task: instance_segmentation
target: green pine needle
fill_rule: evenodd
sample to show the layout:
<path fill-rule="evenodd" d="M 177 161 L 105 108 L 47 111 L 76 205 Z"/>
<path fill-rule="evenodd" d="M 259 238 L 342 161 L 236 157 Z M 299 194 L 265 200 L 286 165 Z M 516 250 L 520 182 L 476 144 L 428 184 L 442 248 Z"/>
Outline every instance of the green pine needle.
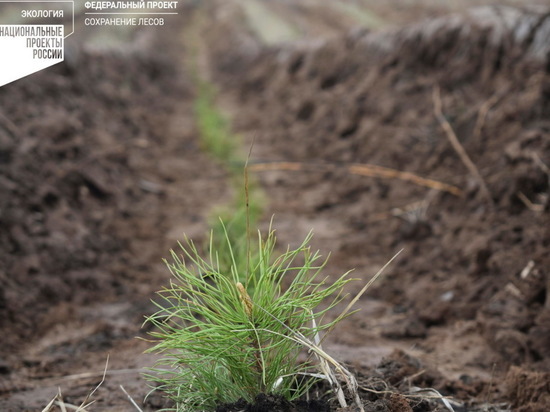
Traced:
<path fill-rule="evenodd" d="M 187 240 L 181 258 L 172 250 L 172 262 L 167 264 L 174 278 L 170 285 L 159 293 L 161 301 L 155 303 L 160 310 L 145 320 L 157 328 L 152 334 L 155 346 L 149 351 L 162 354 L 162 358 L 146 377 L 155 383 L 175 401 L 177 411 L 198 410 L 213 410 L 218 403 L 234 402 L 241 398 L 251 402 L 259 393 L 275 393 L 292 400 L 302 396 L 314 382 L 311 376 L 320 376 L 318 363 L 311 359 L 304 363 L 298 363 L 298 356 L 304 349 L 304 341 L 315 342 L 319 332 L 333 327 L 335 322 L 321 323 L 323 314 L 343 299 L 343 287 L 351 280 L 345 274 L 332 283 L 319 275 L 326 262 L 321 260 L 319 253 L 310 251 L 311 233 L 299 247 L 275 256 L 275 233 L 270 230 L 266 240 L 258 233 L 258 253 L 252 260 L 248 274 L 242 272 L 242 262 L 238 261 L 226 231 L 227 250 L 231 264 L 229 269 L 220 270 L 220 258 L 211 242 L 208 257 L 203 259 L 192 241 Z M 322 310 L 315 311 L 321 302 L 325 303 Z"/>

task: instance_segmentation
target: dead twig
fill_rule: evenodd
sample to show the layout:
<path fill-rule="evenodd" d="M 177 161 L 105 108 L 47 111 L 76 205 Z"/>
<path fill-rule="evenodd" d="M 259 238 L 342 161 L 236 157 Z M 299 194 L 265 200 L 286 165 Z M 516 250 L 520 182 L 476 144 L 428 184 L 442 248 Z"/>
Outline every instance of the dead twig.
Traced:
<path fill-rule="evenodd" d="M 469 171 L 477 180 L 480 186 L 482 193 L 491 206 L 495 206 L 493 200 L 485 182 L 478 169 L 472 161 L 458 139 L 452 127 L 445 117 L 442 110 L 442 105 L 440 89 L 438 85 L 435 85 L 433 91 L 433 98 L 435 115 L 440 124 L 447 136 L 453 148 Z"/>

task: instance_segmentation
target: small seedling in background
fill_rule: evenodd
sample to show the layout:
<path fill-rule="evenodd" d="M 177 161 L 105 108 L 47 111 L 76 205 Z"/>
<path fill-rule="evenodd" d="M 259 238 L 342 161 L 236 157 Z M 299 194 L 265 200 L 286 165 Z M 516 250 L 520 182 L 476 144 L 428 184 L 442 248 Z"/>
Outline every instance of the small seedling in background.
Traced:
<path fill-rule="evenodd" d="M 351 279 L 345 274 L 332 283 L 319 276 L 324 265 L 318 253 L 312 253 L 309 246 L 311 235 L 297 248 L 275 256 L 275 232 L 270 231 L 265 240 L 259 235 L 257 256 L 252 257 L 247 273 L 241 273 L 229 239 L 227 248 L 232 262 L 229 272 L 220 271 L 220 257 L 211 242 L 207 260 L 202 257 L 193 243 L 188 240 L 186 247 L 182 246 L 183 258 L 172 252 L 173 263 L 167 263 L 175 279 L 169 287 L 159 292 L 163 302 L 156 303 L 160 310 L 146 320 L 158 328 L 152 335 L 156 340 L 151 352 L 161 353 L 163 357 L 147 377 L 176 402 L 176 410 L 208 410 L 223 402 L 233 402 L 243 398 L 251 403 L 259 393 L 275 393 L 292 400 L 302 396 L 315 381 L 315 377 L 327 379 L 334 385 L 339 385 L 326 375 L 333 366 L 339 374 L 345 373 L 343 368 L 325 355 L 320 346 L 319 332 L 334 327 L 335 321 L 323 323 L 321 317 L 343 299 L 342 289 Z M 299 364 L 298 357 L 304 348 L 309 349 L 310 359 Z M 322 309 L 315 311 L 322 302 Z"/>

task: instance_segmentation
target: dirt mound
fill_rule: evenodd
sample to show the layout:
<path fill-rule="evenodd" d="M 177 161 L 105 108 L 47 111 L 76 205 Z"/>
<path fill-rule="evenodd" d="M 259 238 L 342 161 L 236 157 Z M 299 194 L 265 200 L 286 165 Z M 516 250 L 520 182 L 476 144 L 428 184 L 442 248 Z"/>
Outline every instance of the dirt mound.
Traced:
<path fill-rule="evenodd" d="M 66 323 L 74 310 L 58 316 L 48 311 L 60 305 L 82 307 L 103 301 L 112 301 L 121 296 L 134 296 L 143 287 L 140 283 L 167 252 L 166 233 L 175 222 L 166 222 L 170 211 L 162 208 L 175 195 L 166 187 L 175 182 L 180 190 L 189 190 L 194 173 L 188 174 L 187 164 L 173 160 L 182 153 L 200 159 L 200 152 L 193 135 L 177 129 L 179 141 L 174 139 L 174 114 L 180 104 L 190 105 L 191 94 L 185 80 L 167 57 L 153 52 L 126 54 L 115 52 L 88 52 L 84 49 L 70 65 L 63 64 L 4 87 L 0 96 L 0 264 L 0 329 L 11 331 L 3 340 L 1 351 L 9 353 L 24 339 L 41 334 L 62 318 Z M 189 202 L 181 201 L 181 210 L 187 207 Z M 197 212 L 188 214 L 189 219 L 197 216 Z M 165 161 L 161 167 L 158 162 L 162 157 Z"/>
<path fill-rule="evenodd" d="M 508 394 L 513 403 L 514 410 L 524 412 L 545 410 L 550 403 L 550 374 L 541 372 L 532 372 L 526 371 L 518 367 L 512 367 L 506 378 Z"/>
<path fill-rule="evenodd" d="M 548 10 L 520 10 L 509 8 L 480 8 L 461 16 L 446 17 L 392 32 L 357 32 L 319 44 L 275 48 L 262 52 L 249 64 L 246 58 L 216 66 L 227 69 L 217 75 L 233 93 L 238 130 L 254 135 L 257 161 L 287 163 L 262 165 L 261 181 L 271 198 L 271 209 L 286 222 L 283 242 L 292 241 L 307 220 L 321 236 L 320 246 L 333 252 L 330 268 L 338 272 L 354 267 L 364 277 L 401 247 L 406 251 L 395 268 L 370 294 L 392 304 L 400 320 L 384 326 L 382 334 L 393 339 L 417 339 L 426 353 L 437 351 L 448 332 L 462 349 L 438 360 L 444 370 L 452 365 L 498 373 L 515 364 L 532 371 L 550 367 L 547 343 L 550 336 L 549 310 L 550 180 L 550 21 Z M 350 166 L 369 163 L 454 185 L 463 192 L 461 196 L 416 185 L 390 174 L 384 180 L 360 176 Z M 471 173 L 450 142 L 452 132 L 478 169 L 481 180 Z M 476 356 L 466 356 L 457 364 L 456 355 L 473 349 L 458 331 L 467 331 L 468 337 L 482 336 L 486 343 L 476 346 Z M 440 93 L 445 121 L 434 111 Z M 241 64 L 238 77 L 232 70 Z"/>
<path fill-rule="evenodd" d="M 181 62 L 185 53 L 177 35 L 182 29 L 175 23 L 164 31 L 141 30 L 133 43 L 124 50 L 93 50 L 76 41 L 76 52 L 69 61 L 3 87 L 0 96 L 0 326 L 3 337 L 0 352 L 0 410 L 42 410 L 62 385 L 66 402 L 80 403 L 97 377 L 94 372 L 102 367 L 110 354 L 109 369 L 128 370 L 123 375 L 110 376 L 99 391 L 98 409 L 126 408 L 129 401 L 118 385 L 122 383 L 141 398 L 149 391 L 140 374 L 141 368 L 154 362 L 142 354 L 148 345 L 137 340 L 144 316 L 156 310 L 149 300 L 170 276 L 161 261 L 184 232 L 199 242 L 205 233 L 212 199 L 223 203 L 226 193 L 226 172 L 208 159 L 199 146 L 193 116 L 194 93 Z M 163 407 L 165 400 L 148 398 L 148 409 Z M 84 377 L 64 379 L 67 375 Z"/>

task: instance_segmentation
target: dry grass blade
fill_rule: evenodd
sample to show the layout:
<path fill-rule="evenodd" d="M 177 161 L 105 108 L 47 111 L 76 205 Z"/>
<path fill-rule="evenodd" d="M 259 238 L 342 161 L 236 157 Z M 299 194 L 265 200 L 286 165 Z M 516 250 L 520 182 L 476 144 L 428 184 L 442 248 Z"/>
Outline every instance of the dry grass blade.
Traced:
<path fill-rule="evenodd" d="M 88 372 L 77 374 L 62 376 L 64 377 L 55 378 L 56 381 L 63 381 L 83 379 L 94 378 L 102 376 L 110 376 L 130 374 L 138 374 L 143 372 L 145 370 L 142 368 L 132 368 L 128 369 L 124 369 L 112 370 L 105 372 L 106 371 L 96 372 Z"/>
<path fill-rule="evenodd" d="M 342 319 L 344 318 L 351 309 L 361 297 L 380 276 L 383 272 L 399 255 L 403 250 L 402 248 L 373 276 L 361 290 L 354 298 L 346 307 L 338 317 L 334 324 L 335 325 Z M 327 330 L 326 337 L 330 333 L 334 326 Z"/>
<path fill-rule="evenodd" d="M 292 329 L 279 319 L 265 309 L 258 305 L 258 308 L 272 318 L 291 333 L 291 336 L 284 335 L 270 330 L 258 329 L 291 340 L 300 344 L 305 347 L 316 356 L 320 363 L 321 369 L 333 387 L 336 386 L 336 392 L 338 400 L 342 407 L 347 407 L 343 391 L 334 373 L 330 367 L 330 365 L 342 376 L 346 383 L 350 393 L 360 411 L 365 412 L 360 400 L 358 392 L 358 384 L 356 379 L 353 374 L 323 350 L 321 346 L 312 341 L 298 331 Z"/>
<path fill-rule="evenodd" d="M 84 407 L 65 403 L 66 402 L 61 401 L 57 401 L 56 403 L 60 408 L 62 412 L 67 412 L 67 408 L 71 410 L 74 410 L 78 412 L 88 412 L 88 411 L 87 407 L 91 405 L 94 402 L 92 402 Z"/>
<path fill-rule="evenodd" d="M 62 396 L 60 388 L 58 393 L 48 404 L 41 412 L 53 412 L 53 407 L 56 406 L 63 412 L 67 412 L 67 409 L 74 410 L 78 412 L 87 412 L 87 408 L 96 401 L 89 401 L 92 396 L 99 388 L 104 382 L 107 374 L 108 365 L 109 361 L 109 355 L 107 358 L 105 366 L 100 383 L 88 394 L 80 406 L 73 405 L 65 403 Z M 75 378 L 90 377 L 98 375 L 94 373 L 86 373 L 84 374 L 76 375 L 72 375 L 71 378 Z"/>
<path fill-rule="evenodd" d="M 98 385 L 88 394 L 82 403 L 76 410 L 79 411 L 84 412 L 88 406 L 89 406 L 95 402 L 96 401 L 93 401 L 89 402 L 89 400 L 98 389 L 104 383 L 107 372 L 109 360 L 109 356 L 108 354 L 106 361 L 105 367 L 102 378 Z"/>
<path fill-rule="evenodd" d="M 329 366 L 327 361 L 321 357 L 317 357 L 320 363 L 320 367 L 326 379 L 336 393 L 339 403 L 342 408 L 346 408 L 347 406 L 344 393 L 342 388 L 337 378 L 332 371 Z M 318 330 L 314 336 L 314 343 L 322 350 L 321 344 L 322 340 L 321 339 Z M 312 320 L 313 328 L 317 330 L 317 325 L 312 311 L 310 311 Z"/>
<path fill-rule="evenodd" d="M 463 192 L 458 187 L 454 186 L 434 180 L 424 178 L 409 172 L 405 172 L 390 168 L 375 165 L 361 164 L 358 164 L 349 166 L 348 170 L 352 174 L 364 176 L 378 177 L 383 178 L 396 179 L 410 182 L 417 185 L 445 192 L 450 193 L 456 196 L 462 196 Z"/>
<path fill-rule="evenodd" d="M 69 375 L 58 377 L 37 378 L 32 381 L 36 382 L 46 382 L 51 385 L 54 385 L 69 381 L 94 378 L 104 376 L 102 375 L 106 372 L 102 371 L 100 372 L 88 372 L 77 374 Z M 125 369 L 113 370 L 107 371 L 106 376 L 110 376 L 130 374 L 139 374 L 144 372 L 144 368 L 131 368 Z M 33 386 L 21 385 L 20 388 L 25 389 L 35 387 Z"/>
<path fill-rule="evenodd" d="M 304 169 L 304 163 L 294 162 L 268 162 L 266 163 L 260 163 L 249 165 L 248 167 L 250 171 L 258 172 L 269 171 L 283 170 L 290 171 L 299 171 Z"/>
<path fill-rule="evenodd" d="M 249 162 L 251 157 L 255 142 L 257 134 L 255 134 L 252 140 L 246 160 L 244 167 L 244 186 L 246 218 L 246 231 L 247 253 L 246 260 L 247 258 L 246 267 L 246 283 L 248 283 L 251 261 L 252 257 L 251 255 L 251 251 L 250 210 L 249 176 L 248 172 L 249 168 Z"/>
<path fill-rule="evenodd" d="M 316 355 L 320 362 L 321 367 L 325 375 L 330 377 L 329 381 L 334 382 L 338 388 L 337 395 L 340 403 L 345 407 L 348 406 L 344 399 L 342 389 L 329 365 L 331 365 L 344 379 L 348 387 L 349 392 L 356 403 L 361 412 L 364 412 L 364 410 L 357 391 L 358 385 L 354 375 L 328 354 L 320 347 L 302 335 L 298 332 L 291 330 L 294 336 L 290 337 L 285 335 L 286 338 L 293 340 L 307 348 Z M 274 333 L 273 331 L 263 330 L 266 332 Z"/>
<path fill-rule="evenodd" d="M 327 336 L 338 322 L 346 316 L 354 305 L 361 297 L 380 276 L 383 272 L 397 257 L 403 250 L 400 250 L 374 275 L 354 298 L 346 307 L 338 317 L 334 323 L 333 326 L 328 329 L 323 339 L 319 339 L 311 346 L 314 346 L 316 350 L 308 345 L 309 349 L 315 352 L 321 362 L 322 367 L 324 366 L 324 362 L 330 362 L 342 375 L 345 379 L 349 389 L 361 411 L 364 411 L 358 393 L 358 384 L 354 376 L 350 372 L 329 356 L 321 349 L 322 340 Z M 338 396 L 340 401 L 340 394 L 338 390 Z M 337 388 L 341 391 L 340 387 Z"/>
<path fill-rule="evenodd" d="M 67 412 L 67 409 L 74 410 L 80 412 L 87 412 L 86 405 L 85 407 L 68 404 L 64 402 L 63 397 L 61 393 L 60 387 L 56 395 L 42 411 L 43 412 L 54 412 L 54 406 L 57 406 L 61 412 Z"/>
<path fill-rule="evenodd" d="M 411 394 L 400 394 L 406 398 L 417 399 L 421 399 L 440 400 L 445 406 L 449 411 L 454 412 L 454 409 L 448 399 L 448 398 L 440 394 L 439 392 L 432 388 L 420 388 L 414 387 L 410 389 Z M 396 394 L 396 392 L 389 390 L 377 390 L 367 387 L 362 386 L 361 389 L 368 392 L 380 395 L 387 395 Z M 430 393 L 432 395 L 425 395 L 419 394 L 423 392 Z M 384 381 L 381 382 L 386 385 Z"/>
<path fill-rule="evenodd" d="M 487 200 L 491 206 L 495 205 L 485 182 L 478 169 L 469 156 L 459 141 L 452 127 L 443 114 L 440 89 L 438 85 L 435 85 L 433 91 L 433 98 L 435 115 L 440 124 L 447 136 L 453 148 L 456 152 L 463 163 L 478 182 L 483 195 Z"/>
<path fill-rule="evenodd" d="M 134 407 L 140 412 L 144 412 L 142 410 L 128 393 L 122 385 L 119 385 L 121 389 L 125 394 Z"/>
<path fill-rule="evenodd" d="M 342 387 L 340 383 L 326 360 L 322 357 L 317 356 L 322 374 L 329 383 L 329 384 L 335 393 L 339 403 L 342 408 L 346 408 L 348 407 Z"/>
<path fill-rule="evenodd" d="M 450 193 L 456 196 L 462 196 L 462 190 L 455 186 L 434 180 L 424 178 L 409 172 L 404 172 L 399 170 L 381 166 L 368 164 L 353 164 L 345 166 L 346 171 L 351 174 L 355 175 L 379 178 L 395 179 L 409 182 L 419 186 L 426 187 L 445 192 Z M 249 166 L 249 170 L 258 172 L 279 170 L 294 171 L 300 171 L 315 168 L 327 169 L 342 166 L 335 163 L 324 163 L 310 164 L 298 162 L 271 162 L 256 164 Z"/>
<path fill-rule="evenodd" d="M 79 412 L 89 412 L 86 408 L 94 402 L 91 402 L 86 405 L 83 404 L 79 406 L 74 405 L 66 403 L 63 398 L 60 387 L 58 393 L 41 412 L 54 412 L 54 406 L 57 406 L 61 412 L 67 412 L 68 409 L 73 410 Z M 86 398 L 88 399 L 90 395 Z"/>
<path fill-rule="evenodd" d="M 447 398 L 442 395 L 436 390 L 432 388 L 419 388 L 413 387 L 412 389 L 411 387 L 411 392 L 416 393 L 424 392 L 433 394 L 431 395 L 433 396 L 422 396 L 420 397 L 431 399 L 436 399 L 441 401 L 450 412 L 455 412 L 452 406 L 448 400 Z"/>
<path fill-rule="evenodd" d="M 59 395 L 59 392 L 46 406 L 42 411 L 43 412 L 51 412 L 54 404 L 58 399 Z"/>
<path fill-rule="evenodd" d="M 58 395 L 59 401 L 55 403 L 60 407 L 61 411 L 62 412 L 67 412 L 66 405 L 63 400 L 61 392 L 61 388 L 59 388 L 58 391 Z"/>

